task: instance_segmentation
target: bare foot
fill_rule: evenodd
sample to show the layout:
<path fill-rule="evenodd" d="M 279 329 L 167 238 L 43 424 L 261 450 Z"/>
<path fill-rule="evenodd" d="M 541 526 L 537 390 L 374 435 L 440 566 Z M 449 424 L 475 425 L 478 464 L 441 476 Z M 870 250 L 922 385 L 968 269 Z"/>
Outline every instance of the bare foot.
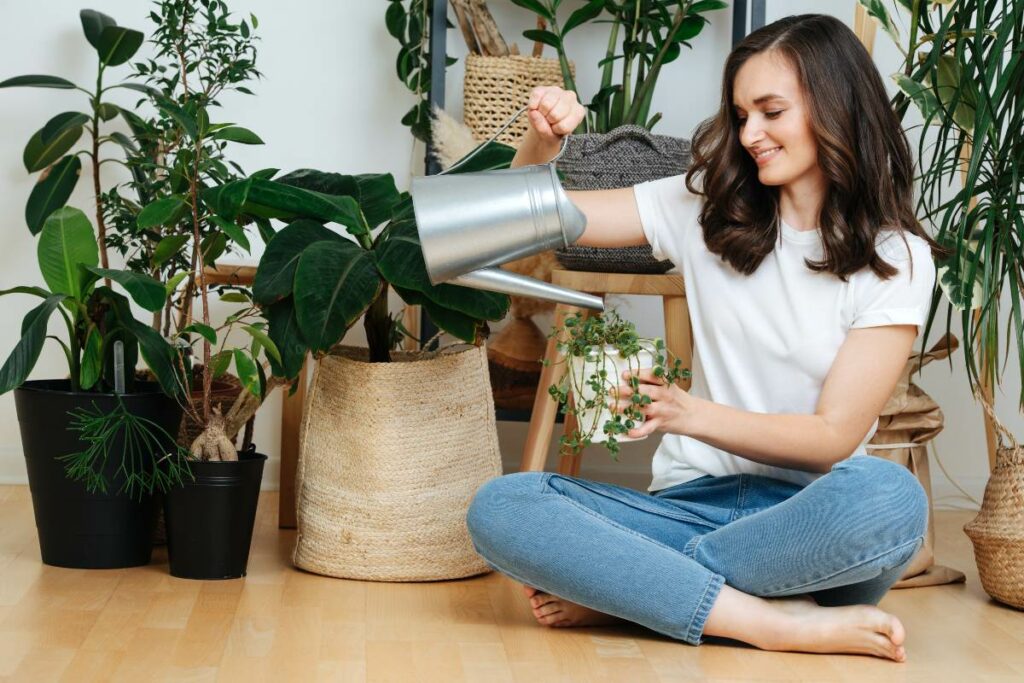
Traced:
<path fill-rule="evenodd" d="M 763 640 L 755 645 L 764 649 L 824 653 L 847 653 L 872 655 L 900 662 L 905 661 L 905 629 L 898 618 L 875 607 L 867 605 L 836 607 L 821 607 L 808 598 L 766 600 L 770 607 L 782 616 L 776 628 L 767 631 Z"/>
<path fill-rule="evenodd" d="M 618 623 L 623 620 L 617 618 L 540 591 L 530 586 L 523 586 L 524 593 L 530 602 L 534 616 L 540 624 L 555 627 L 594 626 Z"/>

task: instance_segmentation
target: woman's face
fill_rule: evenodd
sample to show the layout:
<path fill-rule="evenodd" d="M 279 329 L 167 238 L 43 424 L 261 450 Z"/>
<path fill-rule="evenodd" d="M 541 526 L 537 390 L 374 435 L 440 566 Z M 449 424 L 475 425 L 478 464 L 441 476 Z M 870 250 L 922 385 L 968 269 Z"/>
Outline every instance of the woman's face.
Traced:
<path fill-rule="evenodd" d="M 820 181 L 822 175 L 817 162 L 817 143 L 809 122 L 809 114 L 796 72 L 787 59 L 772 51 L 753 56 L 745 62 L 736 75 L 733 85 L 733 103 L 739 122 L 739 141 L 757 164 L 759 181 L 768 186 L 786 186 L 805 180 Z"/>

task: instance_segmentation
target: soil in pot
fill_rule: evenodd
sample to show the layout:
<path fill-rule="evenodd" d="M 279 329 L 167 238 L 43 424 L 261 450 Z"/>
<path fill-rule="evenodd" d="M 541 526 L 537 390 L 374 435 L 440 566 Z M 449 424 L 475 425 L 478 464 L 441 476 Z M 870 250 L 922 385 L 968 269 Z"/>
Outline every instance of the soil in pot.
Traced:
<path fill-rule="evenodd" d="M 107 483 L 107 493 L 88 491 L 85 483 L 68 478 L 62 456 L 87 450 L 78 432 L 72 430 L 73 418 L 69 413 L 80 409 L 107 412 L 114 410 L 118 400 L 117 395 L 71 391 L 68 380 L 41 380 L 28 382 L 14 391 L 15 399 L 40 545 L 42 562 L 53 566 L 94 569 L 138 566 L 149 564 L 152 547 L 151 540 L 154 511 L 152 495 L 133 497 L 126 492 L 118 493 L 124 483 L 124 476 L 119 471 L 123 442 L 115 439 L 102 471 Z M 140 384 L 138 391 L 120 397 L 129 412 L 156 423 L 169 437 L 165 450 L 173 449 L 173 436 L 177 431 L 182 409 L 154 385 Z M 155 457 L 142 464 L 151 467 Z"/>
<path fill-rule="evenodd" d="M 189 461 L 194 479 L 166 493 L 164 511 L 170 572 L 174 577 L 207 580 L 245 577 L 264 465 L 268 457 L 251 449 L 239 452 L 238 462 Z"/>

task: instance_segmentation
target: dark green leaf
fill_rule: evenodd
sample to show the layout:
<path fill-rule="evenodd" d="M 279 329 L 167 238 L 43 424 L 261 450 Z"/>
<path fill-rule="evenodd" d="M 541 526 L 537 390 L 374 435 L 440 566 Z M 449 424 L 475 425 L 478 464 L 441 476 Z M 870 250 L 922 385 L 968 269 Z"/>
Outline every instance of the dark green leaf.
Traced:
<path fill-rule="evenodd" d="M 173 195 L 156 200 L 144 207 L 137 216 L 137 224 L 139 228 L 146 229 L 175 223 L 181 218 L 188 207 L 184 197 L 179 195 Z"/>
<path fill-rule="evenodd" d="M 162 309 L 166 301 L 166 292 L 163 284 L 147 275 L 131 271 L 101 268 L 97 267 L 89 267 L 88 270 L 100 276 L 118 282 L 129 294 L 136 303 L 148 311 L 157 311 Z"/>
<path fill-rule="evenodd" d="M 217 232 L 212 234 L 208 234 L 201 242 L 201 250 L 204 266 L 211 266 L 215 265 L 215 261 L 225 252 L 227 244 L 227 236 L 222 232 Z"/>
<path fill-rule="evenodd" d="M 198 334 L 214 346 L 217 342 L 217 335 L 215 330 L 211 326 L 198 322 L 194 322 L 181 330 L 182 333 L 194 332 Z"/>
<path fill-rule="evenodd" d="M 393 176 L 389 174 L 344 175 L 335 173 L 327 173 L 311 169 L 301 169 L 279 177 L 277 182 L 327 195 L 352 197 L 358 204 L 370 228 L 374 228 L 389 219 L 392 208 L 400 197 Z"/>
<path fill-rule="evenodd" d="M 36 87 L 62 89 L 73 89 L 76 87 L 74 83 L 59 77 L 44 75 L 22 75 L 24 76 L 13 77 L 0 82 L 0 88 L 15 87 Z"/>
<path fill-rule="evenodd" d="M 81 390 L 87 390 L 93 387 L 100 378 L 103 366 L 103 343 L 102 335 L 98 328 L 93 325 L 89 330 L 82 352 L 79 380 Z"/>
<path fill-rule="evenodd" d="M 353 235 L 368 234 L 369 228 L 359 206 L 352 197 L 327 195 L 287 185 L 277 181 L 251 179 L 251 184 L 246 201 L 242 209 L 243 213 L 265 218 L 276 218 L 289 221 L 298 218 L 307 218 L 328 222 L 336 222 L 344 226 Z"/>
<path fill-rule="evenodd" d="M 240 246 L 248 253 L 250 250 L 250 244 L 243 228 L 237 224 L 214 215 L 211 219 L 231 240 Z"/>
<path fill-rule="evenodd" d="M 130 137 L 119 131 L 117 131 L 110 134 L 111 139 L 121 146 L 127 153 L 137 154 L 139 150 L 134 141 Z"/>
<path fill-rule="evenodd" d="M 48 321 L 52 313 L 64 299 L 64 295 L 55 295 L 49 297 L 38 306 L 29 311 L 22 322 L 22 334 L 15 348 L 0 370 L 0 394 L 4 394 L 24 383 L 39 357 L 46 335 Z"/>
<path fill-rule="evenodd" d="M 64 207 L 53 212 L 45 221 L 41 232 L 37 249 L 40 270 L 47 285 L 51 292 L 70 295 L 78 300 L 81 296 L 79 266 L 96 266 L 99 262 L 99 252 L 92 226 L 85 214 L 79 210 L 69 207 Z"/>
<path fill-rule="evenodd" d="M 238 377 L 245 389 L 257 397 L 261 395 L 261 389 L 258 371 L 254 362 L 242 349 L 234 349 L 233 353 L 234 357 L 236 370 Z"/>
<path fill-rule="evenodd" d="M 111 17 L 103 13 L 94 10 L 86 9 L 80 10 L 80 19 L 84 33 L 88 41 L 97 51 L 101 51 L 101 38 L 103 30 L 109 26 L 117 26 L 116 21 Z"/>
<path fill-rule="evenodd" d="M 242 303 L 247 304 L 251 302 L 251 298 L 244 293 L 239 291 L 231 291 L 225 293 L 220 296 L 220 301 L 227 303 Z"/>
<path fill-rule="evenodd" d="M 234 126 L 222 128 L 214 132 L 211 137 L 215 139 L 236 142 L 244 144 L 251 144 L 256 145 L 265 143 L 256 134 L 246 128 Z"/>
<path fill-rule="evenodd" d="M 399 287 L 395 287 L 396 291 L 407 304 L 421 306 L 426 312 L 432 322 L 439 328 L 461 340 L 474 344 L 484 323 L 480 320 L 456 311 L 442 307 L 432 301 L 420 292 Z"/>
<path fill-rule="evenodd" d="M 76 156 L 66 156 L 54 165 L 47 176 L 35 185 L 27 202 L 25 215 L 27 224 L 32 234 L 38 234 L 48 216 L 54 211 L 64 206 L 74 190 L 81 172 L 81 160 Z"/>
<path fill-rule="evenodd" d="M 78 112 L 65 112 L 52 117 L 40 131 L 40 140 L 45 144 L 49 143 L 60 134 L 67 129 L 82 126 L 90 120 L 90 117 L 86 114 Z"/>
<path fill-rule="evenodd" d="M 574 28 L 591 20 L 598 16 L 604 8 L 605 0 L 589 0 L 585 5 L 572 13 L 562 29 L 563 36 Z"/>
<path fill-rule="evenodd" d="M 497 142 L 489 142 L 478 152 L 472 156 L 468 154 L 462 159 L 469 159 L 463 163 L 461 159 L 451 166 L 450 174 L 456 174 L 509 168 L 516 151 L 513 147 Z"/>
<path fill-rule="evenodd" d="M 120 112 L 120 107 L 111 103 L 100 103 L 97 109 L 100 118 L 104 121 L 109 121 L 117 117 Z"/>
<path fill-rule="evenodd" d="M 42 138 L 42 130 L 36 133 L 27 144 L 23 154 L 23 161 L 27 171 L 31 173 L 41 170 L 57 160 L 70 150 L 80 137 L 84 128 L 80 125 L 65 129 L 49 141 L 44 142 Z"/>
<path fill-rule="evenodd" d="M 141 32 L 117 26 L 106 26 L 101 31 L 96 48 L 102 63 L 108 66 L 114 66 L 122 64 L 129 60 L 136 52 L 144 40 L 144 36 Z"/>
<path fill-rule="evenodd" d="M 555 18 L 547 8 L 538 0 L 511 0 L 513 4 L 520 6 L 536 14 L 549 22 L 553 22 Z"/>
<path fill-rule="evenodd" d="M 226 220 L 233 221 L 238 217 L 247 199 L 252 181 L 251 177 L 235 181 L 203 191 L 201 195 L 203 200 L 212 211 Z"/>
<path fill-rule="evenodd" d="M 301 370 L 309 350 L 309 346 L 301 334 L 294 308 L 294 301 L 289 297 L 271 305 L 264 310 L 268 323 L 268 334 L 279 350 L 282 360 L 280 364 L 271 358 L 271 366 L 275 375 L 290 378 L 296 377 Z"/>
<path fill-rule="evenodd" d="M 343 241 L 344 238 L 312 220 L 300 219 L 288 225 L 274 236 L 260 260 L 254 280 L 253 297 L 256 302 L 264 306 L 271 305 L 276 301 L 292 294 L 295 273 L 302 251 L 314 244 Z"/>
<path fill-rule="evenodd" d="M 388 32 L 396 39 L 400 41 L 404 40 L 406 25 L 406 11 L 400 2 L 396 1 L 390 3 L 385 13 L 385 21 Z"/>
<path fill-rule="evenodd" d="M 704 12 L 724 9 L 728 7 L 728 3 L 721 0 L 699 0 L 689 7 L 689 12 L 693 14 Z"/>
<path fill-rule="evenodd" d="M 191 139 L 195 140 L 199 136 L 197 118 L 185 110 L 169 99 L 164 97 L 159 97 L 157 103 L 158 108 L 175 121 L 175 122 Z"/>
<path fill-rule="evenodd" d="M 523 36 L 532 41 L 539 42 L 557 49 L 560 47 L 561 43 L 557 35 L 547 30 L 531 29 L 523 32 Z"/>
<path fill-rule="evenodd" d="M 120 83 L 110 87 L 117 88 L 124 88 L 132 90 L 154 97 L 158 97 L 161 93 L 156 89 L 151 86 L 143 84 L 127 82 L 128 83 Z"/>
<path fill-rule="evenodd" d="M 359 319 L 380 292 L 383 284 L 370 253 L 348 240 L 317 243 L 302 253 L 295 273 L 294 296 L 297 317 L 303 336 L 310 344 L 312 349 L 325 351 L 340 341 L 349 327 Z"/>
<path fill-rule="evenodd" d="M 192 238 L 188 235 L 181 234 L 177 235 L 172 235 L 162 238 L 154 250 L 151 259 L 154 266 L 159 266 L 173 256 L 179 253 L 184 245 Z"/>
<path fill-rule="evenodd" d="M 254 326 L 250 325 L 246 325 L 242 329 L 252 336 L 266 351 L 269 358 L 271 358 L 280 363 L 282 359 L 279 351 L 276 345 L 266 333 Z"/>

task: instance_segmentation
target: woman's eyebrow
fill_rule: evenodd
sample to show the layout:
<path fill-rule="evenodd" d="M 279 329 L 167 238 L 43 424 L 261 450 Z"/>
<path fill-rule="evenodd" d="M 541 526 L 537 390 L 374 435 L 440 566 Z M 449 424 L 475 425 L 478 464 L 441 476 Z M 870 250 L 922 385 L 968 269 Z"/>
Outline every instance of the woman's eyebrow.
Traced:
<path fill-rule="evenodd" d="M 776 100 L 787 101 L 787 98 L 777 94 L 769 93 L 758 97 L 753 100 L 753 105 L 759 105 L 767 102 Z M 733 103 L 733 108 L 742 109 L 739 104 Z"/>

